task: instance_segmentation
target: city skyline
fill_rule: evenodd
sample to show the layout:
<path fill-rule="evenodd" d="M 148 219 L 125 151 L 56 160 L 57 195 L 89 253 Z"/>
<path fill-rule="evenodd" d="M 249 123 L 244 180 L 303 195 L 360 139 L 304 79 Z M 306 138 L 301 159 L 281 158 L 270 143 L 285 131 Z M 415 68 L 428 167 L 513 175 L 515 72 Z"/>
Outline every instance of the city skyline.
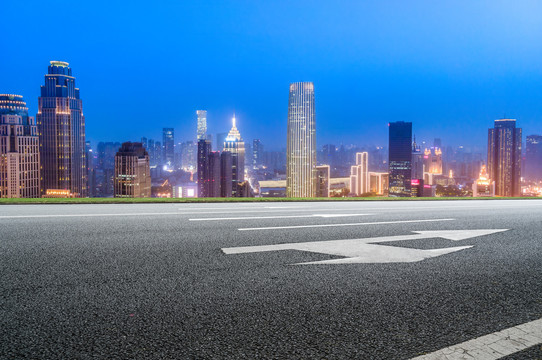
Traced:
<path fill-rule="evenodd" d="M 168 13 L 159 26 L 136 28 L 129 20 L 145 14 L 151 22 L 159 17 L 156 9 L 136 5 L 128 9 L 110 3 L 108 12 L 99 11 L 100 5 L 72 4 L 57 10 L 68 15 L 84 12 L 103 21 L 105 30 L 94 29 L 85 18 L 76 24 L 82 29 L 62 43 L 43 44 L 34 36 L 45 8 L 40 4 L 23 8 L 17 3 L 6 4 L 6 12 L 25 14 L 28 27 L 9 26 L 13 20 L 8 19 L 1 25 L 33 50 L 34 57 L 15 54 L 1 60 L 4 93 L 21 94 L 26 100 L 31 114 L 36 114 L 40 78 L 49 60 L 66 60 L 76 69 L 87 118 L 87 139 L 94 144 L 100 141 L 138 141 L 142 136 L 159 139 L 161 127 L 174 127 L 179 140 L 189 140 L 196 130 L 193 118 L 195 109 L 208 110 L 208 127 L 211 133 L 227 132 L 227 120 L 234 111 L 247 139 L 259 138 L 270 150 L 286 147 L 285 126 L 287 98 L 281 89 L 295 81 L 312 81 L 318 89 L 316 112 L 320 131 L 318 146 L 328 143 L 385 145 L 387 134 L 386 123 L 400 120 L 416 123 L 416 134 L 419 139 L 442 138 L 444 145 L 486 146 L 477 142 L 496 118 L 511 117 L 521 121 L 525 136 L 539 133 L 537 126 L 542 114 L 542 95 L 536 90 L 541 80 L 542 31 L 536 15 L 541 5 L 535 2 L 516 4 L 481 2 L 477 3 L 431 4 L 415 1 L 408 6 L 394 1 L 390 4 L 354 4 L 339 6 L 293 6 L 290 14 L 282 14 L 283 5 L 253 4 L 238 5 L 216 3 L 208 8 L 197 4 L 166 4 L 164 13 Z M 290 33 L 298 33 L 304 41 L 301 47 Z M 113 74 L 117 86 L 103 87 Z M 140 101 L 142 87 L 154 90 L 145 92 L 145 101 Z M 139 69 L 152 63 L 142 78 Z M 395 7 L 397 11 L 385 12 L 385 6 Z M 407 34 L 400 31 L 406 25 L 412 30 Z M 102 130 L 106 124 L 111 128 L 107 133 Z"/>

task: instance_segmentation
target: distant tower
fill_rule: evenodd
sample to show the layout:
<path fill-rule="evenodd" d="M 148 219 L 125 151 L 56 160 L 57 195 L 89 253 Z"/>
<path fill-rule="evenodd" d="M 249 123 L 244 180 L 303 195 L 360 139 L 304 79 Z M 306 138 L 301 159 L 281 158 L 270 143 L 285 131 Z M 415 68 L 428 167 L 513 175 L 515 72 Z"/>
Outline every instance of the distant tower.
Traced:
<path fill-rule="evenodd" d="M 197 140 L 206 140 L 207 138 L 207 120 L 206 122 L 207 115 L 207 111 L 205 110 L 198 110 L 196 111 L 197 115 Z"/>
<path fill-rule="evenodd" d="M 298 82 L 290 84 L 287 133 L 287 197 L 314 197 L 316 194 L 316 147 L 315 124 L 315 105 L 314 86 L 312 82 Z"/>
<path fill-rule="evenodd" d="M 253 140 L 252 157 L 252 166 L 255 170 L 256 169 L 263 165 L 263 154 L 264 150 L 263 145 L 259 139 L 255 139 Z"/>
<path fill-rule="evenodd" d="M 149 159 L 149 155 L 141 143 L 124 142 L 115 157 L 115 169 L 114 196 L 119 197 L 136 198 L 151 197 L 151 181 Z"/>
<path fill-rule="evenodd" d="M 245 169 L 245 145 L 240 133 L 236 126 L 235 114 L 232 119 L 232 127 L 225 140 L 223 151 L 231 153 L 232 161 L 232 196 L 238 196 L 238 185 L 244 181 Z"/>
<path fill-rule="evenodd" d="M 212 150 L 211 141 L 204 139 L 200 139 L 202 140 L 198 140 L 197 149 L 197 168 L 198 190 L 198 197 L 210 197 L 209 182 L 208 180 L 210 175 L 209 159 L 209 155 Z"/>
<path fill-rule="evenodd" d="M 530 135 L 526 137 L 526 162 L 525 166 L 526 170 L 525 178 L 529 181 L 542 181 L 542 135 Z"/>
<path fill-rule="evenodd" d="M 162 144 L 163 148 L 162 154 L 163 152 L 162 158 L 163 162 L 168 168 L 172 168 L 174 164 L 175 157 L 174 150 L 174 128 L 163 128 L 163 140 Z"/>
<path fill-rule="evenodd" d="M 520 181 L 521 171 L 522 128 L 516 128 L 516 119 L 500 119 L 494 121 L 494 128 L 488 130 L 488 172 L 489 178 L 495 181 L 495 192 L 497 196 L 521 196 L 521 185 Z"/>
<path fill-rule="evenodd" d="M 351 166 L 351 173 L 350 180 L 351 186 L 350 193 L 356 196 L 359 196 L 370 191 L 370 180 L 368 168 L 368 152 L 360 152 L 356 154 L 356 165 Z"/>
<path fill-rule="evenodd" d="M 87 182 L 85 136 L 85 119 L 83 115 L 82 104 L 79 93 L 79 89 L 75 87 L 75 79 L 72 75 L 72 71 L 67 62 L 57 61 L 51 61 L 45 79 L 45 85 L 41 87 L 41 95 L 39 99 L 39 106 L 36 119 L 40 135 L 41 177 L 42 181 L 41 191 L 44 195 L 49 189 L 58 189 L 69 190 L 75 197 L 87 197 Z"/>
<path fill-rule="evenodd" d="M 21 95 L 0 94 L 0 198 L 40 198 L 40 160 L 38 131 L 34 117 L 28 116 L 28 109 Z"/>
<path fill-rule="evenodd" d="M 412 123 L 400 121 L 389 124 L 389 196 L 396 197 L 411 197 L 411 175 L 412 147 Z"/>

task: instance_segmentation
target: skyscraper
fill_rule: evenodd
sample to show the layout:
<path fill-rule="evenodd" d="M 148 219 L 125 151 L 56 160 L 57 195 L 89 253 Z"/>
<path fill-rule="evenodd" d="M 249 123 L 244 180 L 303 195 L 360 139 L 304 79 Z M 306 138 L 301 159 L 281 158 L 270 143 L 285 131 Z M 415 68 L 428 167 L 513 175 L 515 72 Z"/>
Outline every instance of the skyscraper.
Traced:
<path fill-rule="evenodd" d="M 200 139 L 202 140 L 198 140 L 197 149 L 197 168 L 198 190 L 198 197 L 209 197 L 209 188 L 208 184 L 209 174 L 209 155 L 212 151 L 211 142 L 205 139 Z"/>
<path fill-rule="evenodd" d="M 124 142 L 115 157 L 115 169 L 114 196 L 119 197 L 138 198 L 151 196 L 151 181 L 149 159 L 149 155 L 141 143 Z"/>
<path fill-rule="evenodd" d="M 315 124 L 315 107 L 314 86 L 312 82 L 298 82 L 290 84 L 287 132 L 287 197 L 314 197 L 316 194 L 316 147 Z"/>
<path fill-rule="evenodd" d="M 57 61 L 51 61 L 45 79 L 45 85 L 41 87 L 37 117 L 37 123 L 39 131 L 40 143 L 41 177 L 41 191 L 43 195 L 50 189 L 61 189 L 68 190 L 76 197 L 87 197 L 87 181 L 85 139 L 85 124 L 79 90 L 75 85 L 75 79 L 72 75 L 72 71 L 67 62 Z"/>
<path fill-rule="evenodd" d="M 263 155 L 264 149 L 263 145 L 259 139 L 255 139 L 253 140 L 252 157 L 252 166 L 255 170 L 263 165 Z"/>
<path fill-rule="evenodd" d="M 526 165 L 525 167 L 526 171 L 525 178 L 530 181 L 542 181 L 542 135 L 530 135 L 526 137 Z"/>
<path fill-rule="evenodd" d="M 521 158 L 522 136 L 522 128 L 516 128 L 516 119 L 499 119 L 494 121 L 494 128 L 488 129 L 488 172 L 489 178 L 495 182 L 495 194 L 498 196 L 521 196 L 521 185 L 520 181 L 521 173 Z"/>
<path fill-rule="evenodd" d="M 389 124 L 389 196 L 396 197 L 411 197 L 411 172 L 412 150 L 412 123 L 400 121 Z"/>
<path fill-rule="evenodd" d="M 21 95 L 0 94 L 0 198 L 35 198 L 40 197 L 40 160 L 38 131 L 34 117 L 28 116 L 28 109 Z"/>
<path fill-rule="evenodd" d="M 351 173 L 350 180 L 351 186 L 350 193 L 356 196 L 359 196 L 366 193 L 370 192 L 370 181 L 368 165 L 368 152 L 360 152 L 356 154 L 356 165 L 351 166 Z"/>
<path fill-rule="evenodd" d="M 196 111 L 197 115 L 197 140 L 203 140 L 207 139 L 207 124 L 206 120 L 207 116 L 207 111 L 205 110 L 198 110 Z"/>
<path fill-rule="evenodd" d="M 235 114 L 232 119 L 232 127 L 225 140 L 224 145 L 224 152 L 231 152 L 232 162 L 232 196 L 234 197 L 238 196 L 238 185 L 244 181 L 245 169 L 245 145 L 240 133 L 236 126 Z"/>
<path fill-rule="evenodd" d="M 163 128 L 163 152 L 162 159 L 164 163 L 169 169 L 173 168 L 175 160 L 174 147 L 174 128 Z"/>

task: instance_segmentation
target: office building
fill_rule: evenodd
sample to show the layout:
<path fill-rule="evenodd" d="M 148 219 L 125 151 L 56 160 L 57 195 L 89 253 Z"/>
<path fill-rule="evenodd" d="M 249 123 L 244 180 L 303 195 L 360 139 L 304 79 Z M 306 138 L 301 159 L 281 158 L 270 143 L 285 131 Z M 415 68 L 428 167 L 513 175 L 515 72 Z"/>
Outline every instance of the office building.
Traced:
<path fill-rule="evenodd" d="M 516 119 L 499 119 L 494 121 L 494 128 L 488 129 L 488 174 L 489 178 L 495 181 L 495 192 L 497 196 L 521 196 L 521 162 L 522 140 L 522 128 L 516 128 Z"/>
<path fill-rule="evenodd" d="M 197 141 L 202 140 L 208 140 L 207 135 L 207 111 L 205 110 L 198 110 L 196 111 L 197 117 Z"/>
<path fill-rule="evenodd" d="M 163 165 L 167 166 L 168 169 L 172 169 L 174 165 L 175 161 L 174 144 L 174 128 L 163 128 L 163 139 L 162 144 L 163 148 L 162 155 Z"/>
<path fill-rule="evenodd" d="M 289 99 L 287 133 L 287 197 L 314 197 L 316 194 L 316 144 L 315 121 L 315 105 L 314 86 L 312 82 L 298 82 L 290 84 L 289 92 Z"/>
<path fill-rule="evenodd" d="M 356 165 L 352 166 L 351 165 L 350 185 L 350 194 L 354 196 L 360 196 L 369 192 L 370 192 L 370 181 L 368 165 L 368 152 L 360 152 L 356 154 Z"/>
<path fill-rule="evenodd" d="M 237 186 L 241 183 L 245 181 L 245 145 L 240 133 L 236 126 L 236 119 L 233 115 L 232 122 L 232 127 L 225 140 L 223 150 L 231 153 L 232 163 L 232 196 L 234 197 L 239 196 Z"/>
<path fill-rule="evenodd" d="M 424 154 L 421 150 L 421 148 L 416 142 L 415 137 L 414 139 L 412 149 L 411 173 L 411 179 L 423 179 L 424 167 Z"/>
<path fill-rule="evenodd" d="M 208 197 L 221 197 L 221 153 L 216 151 L 212 152 L 208 155 L 208 177 L 206 180 L 208 184 Z"/>
<path fill-rule="evenodd" d="M 138 198 L 151 197 L 151 183 L 149 155 L 141 143 L 124 142 L 115 157 L 115 187 L 114 197 Z"/>
<path fill-rule="evenodd" d="M 263 159 L 264 147 L 260 140 L 259 139 L 255 139 L 253 140 L 252 153 L 252 165 L 253 169 L 257 169 L 263 166 Z"/>
<path fill-rule="evenodd" d="M 316 193 L 316 197 L 329 197 L 330 191 L 330 165 L 322 165 L 320 166 L 316 166 L 316 176 L 317 180 Z"/>
<path fill-rule="evenodd" d="M 114 194 L 114 182 L 115 160 L 115 156 L 118 150 L 122 145 L 118 142 L 99 142 L 97 148 L 96 180 L 96 197 L 112 197 Z"/>
<path fill-rule="evenodd" d="M 0 198 L 37 198 L 41 196 L 40 189 L 40 162 L 38 129 L 34 118 L 29 116 L 26 104 L 21 95 L 5 94 L 0 94 Z"/>
<path fill-rule="evenodd" d="M 473 193 L 473 197 L 495 197 L 495 182 L 491 179 L 489 177 L 486 170 L 486 166 L 482 165 L 479 177 L 473 184 L 472 187 Z"/>
<path fill-rule="evenodd" d="M 530 135 L 526 137 L 526 162 L 525 166 L 526 172 L 525 176 L 526 180 L 531 181 L 542 181 L 542 135 Z"/>
<path fill-rule="evenodd" d="M 424 153 L 423 160 L 424 158 L 424 172 L 429 173 L 435 175 L 443 175 L 442 150 L 436 146 L 431 148 L 425 148 Z"/>
<path fill-rule="evenodd" d="M 211 141 L 204 139 L 200 139 L 202 140 L 198 140 L 197 149 L 197 167 L 198 197 L 210 197 L 209 182 L 209 175 L 210 171 L 209 166 L 209 162 L 208 158 L 212 150 Z"/>
<path fill-rule="evenodd" d="M 233 179 L 232 170 L 233 166 L 232 161 L 232 154 L 229 152 L 222 152 L 221 157 L 221 172 L 220 176 L 221 182 L 221 192 L 220 197 L 232 197 L 233 193 L 232 189 L 233 183 Z"/>
<path fill-rule="evenodd" d="M 394 197 L 411 197 L 411 181 L 412 141 L 412 123 L 400 121 L 389 124 L 389 196 Z"/>
<path fill-rule="evenodd" d="M 87 197 L 87 180 L 85 138 L 85 123 L 79 89 L 75 85 L 75 78 L 67 62 L 57 61 L 51 61 L 45 79 L 45 85 L 41 86 L 41 92 L 38 105 L 37 122 L 40 140 L 41 184 L 41 191 L 43 195 L 50 189 L 56 190 L 63 189 L 78 197 Z"/>

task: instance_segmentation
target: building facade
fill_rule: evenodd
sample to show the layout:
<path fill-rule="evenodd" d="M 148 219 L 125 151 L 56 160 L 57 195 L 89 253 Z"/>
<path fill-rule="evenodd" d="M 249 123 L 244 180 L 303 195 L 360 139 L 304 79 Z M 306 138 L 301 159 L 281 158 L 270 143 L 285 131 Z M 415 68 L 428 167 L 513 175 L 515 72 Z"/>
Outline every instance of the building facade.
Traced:
<path fill-rule="evenodd" d="M 245 181 L 245 145 L 240 133 L 236 126 L 236 119 L 233 115 L 232 122 L 232 127 L 225 140 L 223 151 L 231 153 L 232 167 L 232 197 L 240 196 L 238 189 L 239 184 Z"/>
<path fill-rule="evenodd" d="M 196 111 L 197 117 L 197 141 L 202 140 L 206 140 L 207 138 L 207 120 L 206 122 L 207 115 L 207 111 L 205 110 L 198 110 Z"/>
<path fill-rule="evenodd" d="M 169 170 L 172 169 L 175 163 L 174 142 L 174 128 L 163 128 L 162 155 L 163 165 L 167 166 Z"/>
<path fill-rule="evenodd" d="M 389 124 L 389 196 L 396 197 L 411 197 L 411 181 L 412 141 L 412 123 L 400 121 Z"/>
<path fill-rule="evenodd" d="M 542 135 L 530 135 L 526 137 L 526 162 L 525 167 L 526 171 L 525 178 L 529 181 L 542 181 Z"/>
<path fill-rule="evenodd" d="M 521 196 L 521 162 L 522 140 L 522 128 L 516 128 L 516 119 L 499 119 L 494 121 L 494 128 L 488 130 L 488 174 L 489 178 L 495 181 L 495 192 L 497 196 Z"/>
<path fill-rule="evenodd" d="M 316 189 L 316 197 L 329 197 L 330 193 L 330 165 L 322 165 L 316 167 L 317 186 Z"/>
<path fill-rule="evenodd" d="M 138 198 L 151 197 L 151 187 L 150 164 L 149 155 L 141 143 L 124 142 L 115 157 L 115 172 L 114 197 Z"/>
<path fill-rule="evenodd" d="M 34 118 L 29 116 L 25 101 L 21 95 L 5 94 L 0 94 L 0 198 L 37 198 L 41 196 L 40 189 L 40 161 L 38 129 Z"/>
<path fill-rule="evenodd" d="M 316 141 L 315 118 L 315 101 L 314 86 L 312 82 L 298 82 L 290 84 L 287 131 L 287 197 L 315 197 L 317 182 L 316 175 Z"/>
<path fill-rule="evenodd" d="M 61 189 L 68 190 L 77 197 L 87 197 L 87 182 L 85 136 L 85 123 L 79 89 L 75 85 L 75 79 L 72 75 L 72 71 L 67 62 L 57 61 L 51 61 L 45 79 L 45 85 L 41 86 L 41 94 L 38 105 L 38 112 L 36 117 L 40 141 L 41 181 L 41 193 L 45 194 L 48 189 Z"/>
<path fill-rule="evenodd" d="M 198 140 L 197 149 L 197 173 L 198 193 L 198 197 L 210 197 L 209 184 L 209 155 L 212 150 L 212 146 L 210 140 L 202 139 Z"/>
<path fill-rule="evenodd" d="M 354 196 L 359 196 L 366 193 L 370 192 L 370 181 L 368 164 L 369 164 L 368 156 L 368 152 L 360 152 L 356 154 L 356 165 L 352 166 L 351 165 L 350 185 L 350 194 Z"/>

